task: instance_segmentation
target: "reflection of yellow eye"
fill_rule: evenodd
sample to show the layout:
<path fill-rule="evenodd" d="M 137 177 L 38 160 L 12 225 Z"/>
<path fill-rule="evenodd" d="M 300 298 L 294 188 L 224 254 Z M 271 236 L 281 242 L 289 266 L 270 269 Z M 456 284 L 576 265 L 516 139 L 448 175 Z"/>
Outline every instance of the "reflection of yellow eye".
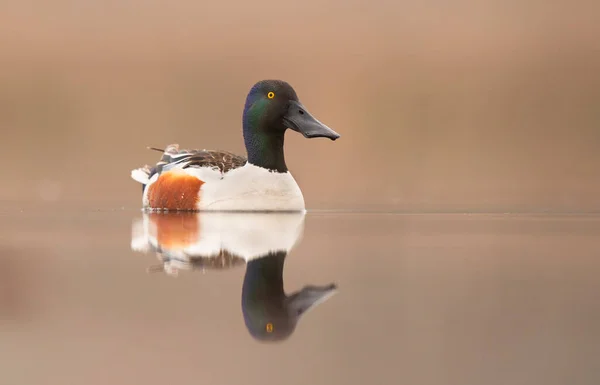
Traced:
<path fill-rule="evenodd" d="M 273 324 L 271 323 L 267 323 L 266 326 L 266 330 L 269 334 L 270 333 L 273 331 Z"/>
<path fill-rule="evenodd" d="M 267 95 L 267 96 L 269 99 L 273 99 L 275 95 L 274 92 L 269 92 Z"/>

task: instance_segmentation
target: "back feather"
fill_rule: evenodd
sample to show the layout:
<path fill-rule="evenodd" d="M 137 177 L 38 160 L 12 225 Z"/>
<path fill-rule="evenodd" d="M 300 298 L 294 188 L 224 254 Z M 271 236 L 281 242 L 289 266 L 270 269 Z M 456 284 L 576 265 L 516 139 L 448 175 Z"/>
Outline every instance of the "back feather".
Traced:
<path fill-rule="evenodd" d="M 156 163 L 155 167 L 145 166 L 131 171 L 131 178 L 144 185 L 147 185 L 154 174 L 161 174 L 162 172 L 171 170 L 175 168 L 202 167 L 208 167 L 218 169 L 222 174 L 246 164 L 247 158 L 226 151 L 210 150 L 179 150 L 178 144 L 172 144 L 163 150 L 152 147 L 147 148 L 163 153 L 160 160 Z"/>

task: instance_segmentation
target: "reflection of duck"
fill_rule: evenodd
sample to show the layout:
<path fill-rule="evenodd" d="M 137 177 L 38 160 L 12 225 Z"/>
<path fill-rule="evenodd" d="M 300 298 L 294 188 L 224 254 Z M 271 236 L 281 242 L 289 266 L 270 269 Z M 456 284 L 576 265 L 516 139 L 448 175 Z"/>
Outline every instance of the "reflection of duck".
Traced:
<path fill-rule="evenodd" d="M 134 224 L 131 248 L 138 251 L 155 251 L 163 263 L 161 267 L 152 269 L 176 275 L 179 270 L 207 269 L 225 269 L 246 263 L 246 270 L 242 290 L 242 309 L 245 323 L 251 335 L 258 340 L 269 341 L 284 340 L 292 334 L 300 317 L 310 309 L 327 300 L 337 290 L 334 284 L 322 286 L 306 286 L 301 290 L 288 296 L 284 293 L 283 278 L 283 269 L 286 256 L 301 238 L 304 225 L 304 212 L 271 214 L 249 213 L 144 213 L 142 220 Z"/>

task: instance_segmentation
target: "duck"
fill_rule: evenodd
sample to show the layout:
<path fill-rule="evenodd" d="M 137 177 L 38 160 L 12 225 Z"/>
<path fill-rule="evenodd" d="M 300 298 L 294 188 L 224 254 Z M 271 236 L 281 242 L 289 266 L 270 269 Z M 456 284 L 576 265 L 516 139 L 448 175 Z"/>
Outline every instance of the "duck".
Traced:
<path fill-rule="evenodd" d="M 284 154 L 284 137 L 288 129 L 300 133 L 306 138 L 327 138 L 334 141 L 340 138 L 339 134 L 313 116 L 301 102 L 295 90 L 288 82 L 281 80 L 261 80 L 253 85 L 247 95 L 242 115 L 242 125 L 246 156 L 222 150 L 180 150 L 178 144 L 170 144 L 164 149 L 149 147 L 162 153 L 160 160 L 152 167 L 146 165 L 131 171 L 131 178 L 142 185 L 142 206 L 144 210 L 165 211 L 300 211 L 305 210 L 305 201 L 301 190 L 286 164 Z"/>
<path fill-rule="evenodd" d="M 178 276 L 181 271 L 221 271 L 246 266 L 241 293 L 241 305 L 244 324 L 251 337 L 260 342 L 279 342 L 287 340 L 294 332 L 302 317 L 337 293 L 337 286 L 334 282 L 322 285 L 305 285 L 301 289 L 289 294 L 285 292 L 283 279 L 284 263 L 290 253 L 299 243 L 303 237 L 305 212 L 267 213 L 195 212 L 143 212 L 142 217 L 135 220 L 132 226 L 131 250 L 145 254 L 154 251 L 162 264 L 151 266 L 148 271 L 154 273 L 162 272 L 172 277 Z"/>

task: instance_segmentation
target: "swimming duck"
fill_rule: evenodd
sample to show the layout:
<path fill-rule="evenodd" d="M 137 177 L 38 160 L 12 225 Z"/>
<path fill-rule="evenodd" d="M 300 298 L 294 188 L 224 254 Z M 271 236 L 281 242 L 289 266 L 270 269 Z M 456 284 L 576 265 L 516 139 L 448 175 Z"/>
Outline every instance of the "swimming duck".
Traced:
<path fill-rule="evenodd" d="M 131 177 L 143 185 L 142 204 L 145 209 L 201 211 L 207 210 L 224 211 L 305 211 L 305 203 L 301 190 L 288 169 L 284 157 L 284 135 L 288 128 L 298 132 L 307 138 L 323 137 L 335 140 L 341 136 L 311 115 L 301 102 L 291 85 L 282 80 L 263 80 L 256 83 L 248 93 L 243 112 L 243 135 L 247 157 L 220 150 L 180 150 L 177 144 L 169 145 L 163 150 L 152 148 L 164 153 L 155 167 L 146 166 L 132 170 Z"/>
<path fill-rule="evenodd" d="M 177 275 L 180 270 L 209 269 L 228 269 L 247 264 L 242 287 L 241 303 L 244 322 L 250 335 L 257 340 L 271 342 L 285 340 L 293 333 L 301 317 L 336 293 L 337 289 L 335 283 L 320 286 L 308 285 L 294 293 L 287 295 L 284 290 L 283 273 L 284 262 L 288 254 L 301 238 L 304 227 L 304 213 L 216 213 L 212 212 L 194 213 L 143 213 L 142 219 L 133 224 L 131 248 L 136 251 L 144 252 L 155 251 L 162 263 L 160 267 L 153 267 L 151 271 L 162 271 L 170 275 Z"/>

